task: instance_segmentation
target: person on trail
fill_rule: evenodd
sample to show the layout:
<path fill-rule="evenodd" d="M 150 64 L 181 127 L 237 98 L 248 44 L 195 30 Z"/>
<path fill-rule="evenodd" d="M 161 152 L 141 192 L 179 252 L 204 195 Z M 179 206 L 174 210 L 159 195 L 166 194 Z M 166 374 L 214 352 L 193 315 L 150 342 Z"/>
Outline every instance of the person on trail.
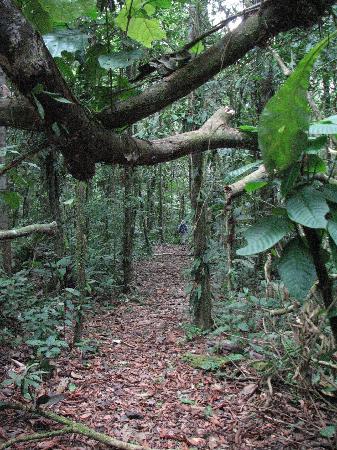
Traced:
<path fill-rule="evenodd" d="M 179 225 L 178 228 L 178 232 L 180 236 L 180 242 L 181 244 L 185 244 L 187 237 L 188 230 L 187 225 L 184 219 L 183 219 Z"/>

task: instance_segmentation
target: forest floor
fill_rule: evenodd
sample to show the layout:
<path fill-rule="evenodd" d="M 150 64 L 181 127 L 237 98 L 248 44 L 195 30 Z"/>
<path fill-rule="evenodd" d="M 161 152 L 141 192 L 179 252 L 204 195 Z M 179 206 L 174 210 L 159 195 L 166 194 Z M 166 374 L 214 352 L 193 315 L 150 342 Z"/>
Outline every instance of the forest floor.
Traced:
<path fill-rule="evenodd" d="M 64 393 L 64 400 L 46 408 L 122 440 L 160 449 L 248 449 L 310 449 L 337 448 L 332 442 L 320 436 L 319 429 L 328 424 L 324 407 L 299 394 L 296 399 L 286 386 L 271 385 L 263 381 L 253 372 L 242 377 L 217 378 L 215 374 L 192 368 L 184 359 L 184 354 L 206 354 L 210 346 L 209 336 L 200 336 L 191 341 L 187 340 L 183 327 L 188 321 L 188 300 L 184 291 L 186 283 L 181 272 L 189 266 L 189 258 L 183 246 L 157 246 L 153 258 L 136 263 L 137 295 L 133 300 L 126 298 L 114 308 L 99 308 L 86 323 L 83 337 L 97 343 L 97 351 L 87 354 L 77 349 L 57 359 L 54 377 L 44 384 L 44 392 Z M 53 429 L 49 420 L 42 418 L 34 418 L 15 412 L 7 412 L 0 415 L 0 438 L 6 439 L 24 433 Z M 68 435 L 33 444 L 16 444 L 13 449 L 99 449 L 108 447 L 77 435 Z M 0 400 L 7 396 L 0 393 Z"/>

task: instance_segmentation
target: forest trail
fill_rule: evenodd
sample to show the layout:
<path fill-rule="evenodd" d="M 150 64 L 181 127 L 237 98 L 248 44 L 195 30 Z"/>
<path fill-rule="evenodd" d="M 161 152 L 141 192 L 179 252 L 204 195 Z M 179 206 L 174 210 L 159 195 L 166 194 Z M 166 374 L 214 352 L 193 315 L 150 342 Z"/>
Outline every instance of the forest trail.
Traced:
<path fill-rule="evenodd" d="M 334 448 L 323 444 L 316 431 L 312 430 L 315 413 L 310 405 L 302 403 L 300 407 L 291 403 L 291 395 L 274 391 L 272 398 L 268 395 L 268 388 L 259 389 L 259 380 L 252 374 L 243 378 L 221 380 L 211 373 L 192 368 L 183 358 L 186 353 L 201 354 L 207 352 L 209 337 L 199 337 L 188 343 L 182 325 L 188 323 L 188 298 L 184 292 L 186 281 L 181 272 L 190 265 L 189 257 L 182 246 L 158 246 L 152 259 L 138 262 L 135 268 L 138 292 L 133 300 L 124 300 L 114 309 L 108 310 L 103 308 L 87 321 L 83 337 L 99 344 L 97 351 L 88 354 L 75 350 L 57 360 L 55 374 L 45 392 L 64 393 L 64 400 L 47 408 L 58 413 L 122 440 L 160 449 L 204 449 L 215 450 L 236 449 L 240 450 L 257 449 L 291 449 Z M 54 449 L 63 450 L 104 449 L 108 447 L 77 435 L 69 435 L 34 444 L 17 444 L 14 449 Z M 31 419 L 28 423 L 24 416 L 13 413 L 7 430 L 21 430 L 26 433 L 40 430 L 51 425 L 47 419 Z"/>

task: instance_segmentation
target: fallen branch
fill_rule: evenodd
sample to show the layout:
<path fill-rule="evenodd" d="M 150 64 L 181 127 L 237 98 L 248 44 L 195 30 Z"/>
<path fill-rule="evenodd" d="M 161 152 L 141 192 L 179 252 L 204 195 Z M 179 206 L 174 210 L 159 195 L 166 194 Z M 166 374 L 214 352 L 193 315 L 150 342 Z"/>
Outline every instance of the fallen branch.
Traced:
<path fill-rule="evenodd" d="M 301 306 L 298 302 L 295 302 L 295 303 L 287 307 L 276 309 L 270 310 L 269 313 L 272 316 L 278 316 L 287 314 L 297 309 Z"/>
<path fill-rule="evenodd" d="M 8 230 L 0 230 L 0 241 L 3 240 L 14 239 L 20 237 L 26 236 L 35 232 L 49 234 L 55 234 L 57 230 L 57 224 L 54 220 L 54 222 L 45 224 L 34 224 L 30 225 L 20 228 Z"/>
<path fill-rule="evenodd" d="M 87 426 L 81 423 L 75 422 L 67 418 L 50 411 L 45 411 L 39 408 L 34 409 L 33 407 L 26 406 L 20 403 L 14 403 L 0 402 L 0 410 L 10 409 L 22 411 L 26 413 L 41 416 L 52 420 L 66 426 L 58 430 L 49 432 L 35 433 L 34 434 L 11 439 L 0 446 L 0 449 L 4 449 L 19 442 L 36 441 L 55 436 L 74 433 L 88 437 L 115 449 L 124 450 L 157 450 L 135 444 L 131 444 L 114 438 L 104 433 L 98 432 Z"/>

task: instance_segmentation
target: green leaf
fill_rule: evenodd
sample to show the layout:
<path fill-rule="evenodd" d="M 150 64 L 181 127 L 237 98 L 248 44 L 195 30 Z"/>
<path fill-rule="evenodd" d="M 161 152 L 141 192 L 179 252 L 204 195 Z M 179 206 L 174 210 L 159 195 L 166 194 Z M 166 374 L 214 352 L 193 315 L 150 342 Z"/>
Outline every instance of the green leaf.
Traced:
<path fill-rule="evenodd" d="M 227 183 L 234 181 L 234 180 L 242 175 L 252 171 L 252 170 L 256 168 L 260 165 L 262 161 L 260 160 L 247 164 L 226 174 L 224 182 Z"/>
<path fill-rule="evenodd" d="M 310 125 L 309 130 L 309 134 L 314 135 L 326 135 L 337 134 L 337 115 L 333 115 L 333 116 L 328 117 L 312 124 Z"/>
<path fill-rule="evenodd" d="M 329 210 L 328 204 L 320 192 L 310 186 L 306 186 L 297 192 L 286 201 L 286 208 L 290 219 L 305 226 L 312 228 L 326 228 L 327 222 L 325 217 Z"/>
<path fill-rule="evenodd" d="M 190 52 L 194 54 L 194 55 L 198 55 L 198 54 L 202 53 L 202 52 L 205 48 L 203 43 L 201 42 L 203 41 L 198 41 L 191 49 L 190 47 Z"/>
<path fill-rule="evenodd" d="M 331 202 L 336 203 L 337 203 L 337 185 L 326 185 L 322 188 L 321 192 L 324 198 Z"/>
<path fill-rule="evenodd" d="M 81 295 L 80 291 L 76 290 L 78 289 L 69 288 L 65 288 L 65 292 L 66 291 L 72 295 L 78 297 L 82 296 Z"/>
<path fill-rule="evenodd" d="M 327 166 L 324 160 L 317 155 L 315 154 L 308 154 L 306 160 L 306 172 L 311 174 L 320 173 L 326 173 L 327 171 Z"/>
<path fill-rule="evenodd" d="M 33 99 L 37 107 L 38 112 L 42 120 L 44 120 L 45 116 L 45 112 L 43 107 L 39 100 L 38 100 L 34 94 L 32 94 Z"/>
<path fill-rule="evenodd" d="M 300 175 L 301 170 L 301 166 L 300 163 L 296 162 L 296 163 L 292 165 L 282 178 L 280 190 L 283 197 L 286 197 L 291 191 L 294 187 Z"/>
<path fill-rule="evenodd" d="M 11 191 L 13 192 L 1 192 L 1 195 L 6 204 L 12 209 L 14 210 L 19 208 L 21 204 L 21 197 L 19 193 L 15 192 Z"/>
<path fill-rule="evenodd" d="M 123 31 L 127 31 L 128 36 L 148 48 L 152 47 L 152 42 L 156 40 L 161 40 L 166 38 L 166 33 L 161 29 L 159 21 L 155 19 L 148 19 L 140 17 L 132 17 L 128 24 L 128 30 L 127 27 L 127 21 L 123 20 L 116 20 L 117 23 Z"/>
<path fill-rule="evenodd" d="M 327 142 L 327 136 L 318 136 L 320 137 L 312 138 L 312 137 L 308 139 L 308 147 L 305 149 L 305 153 L 310 154 L 316 154 L 322 149 L 326 146 Z"/>
<path fill-rule="evenodd" d="M 76 384 L 73 383 L 69 383 L 68 388 L 69 392 L 74 392 L 77 388 Z"/>
<path fill-rule="evenodd" d="M 237 254 L 243 256 L 251 255 L 265 251 L 274 245 L 293 229 L 291 222 L 286 218 L 273 216 L 269 216 L 259 220 L 256 224 L 246 230 L 244 235 L 247 241 L 247 246 L 237 250 Z"/>
<path fill-rule="evenodd" d="M 288 290 L 290 295 L 298 299 L 305 299 L 310 289 L 316 280 L 317 278 L 315 267 L 310 253 L 306 246 L 303 243 L 301 239 L 297 238 L 289 242 L 284 249 L 278 265 L 278 270 L 281 278 Z"/>
<path fill-rule="evenodd" d="M 256 126 L 246 125 L 242 125 L 238 127 L 239 130 L 245 132 L 256 133 L 258 132 L 258 128 Z"/>
<path fill-rule="evenodd" d="M 28 0 L 22 3 L 22 12 L 32 25 L 42 34 L 44 34 L 52 31 L 53 27 L 53 22 L 51 17 L 47 11 L 43 8 L 38 0 Z"/>
<path fill-rule="evenodd" d="M 334 425 L 329 425 L 324 428 L 320 429 L 320 435 L 327 438 L 332 438 L 335 436 L 336 432 L 336 426 Z"/>
<path fill-rule="evenodd" d="M 77 51 L 83 51 L 88 44 L 88 35 L 84 33 L 79 30 L 58 30 L 52 33 L 46 34 L 43 37 L 45 44 L 53 57 L 60 57 L 62 54 L 62 52 L 74 53 Z"/>
<path fill-rule="evenodd" d="M 49 14 L 53 21 L 54 25 L 61 25 L 72 22 L 80 17 L 85 17 L 96 18 L 97 16 L 96 0 L 39 0 L 41 4 L 45 11 Z"/>
<path fill-rule="evenodd" d="M 113 70 L 119 68 L 125 68 L 131 65 L 135 61 L 143 56 L 143 52 L 137 48 L 133 50 L 114 53 L 107 55 L 101 55 L 98 59 L 99 63 L 101 67 L 107 70 L 111 69 Z"/>
<path fill-rule="evenodd" d="M 159 8 L 166 9 L 170 8 L 172 5 L 172 1 L 170 0 L 150 0 L 150 3 L 154 5 Z"/>
<path fill-rule="evenodd" d="M 293 73 L 269 101 L 261 114 L 258 129 L 258 139 L 264 162 L 269 172 L 274 170 L 281 171 L 287 169 L 290 165 L 297 161 L 301 154 L 307 146 L 308 137 L 306 133 L 309 127 L 310 110 L 307 99 L 307 92 L 309 84 L 310 73 L 315 62 L 320 53 L 326 46 L 337 34 L 337 31 L 321 41 L 302 59 Z"/>
<path fill-rule="evenodd" d="M 334 217 L 333 219 L 329 219 L 327 225 L 327 230 L 331 238 L 332 238 L 336 245 L 337 245 L 337 222 Z"/>
<path fill-rule="evenodd" d="M 256 191 L 266 186 L 269 183 L 266 181 L 253 181 L 255 182 L 250 182 L 246 183 L 245 188 L 244 188 L 247 193 L 251 193 Z"/>

